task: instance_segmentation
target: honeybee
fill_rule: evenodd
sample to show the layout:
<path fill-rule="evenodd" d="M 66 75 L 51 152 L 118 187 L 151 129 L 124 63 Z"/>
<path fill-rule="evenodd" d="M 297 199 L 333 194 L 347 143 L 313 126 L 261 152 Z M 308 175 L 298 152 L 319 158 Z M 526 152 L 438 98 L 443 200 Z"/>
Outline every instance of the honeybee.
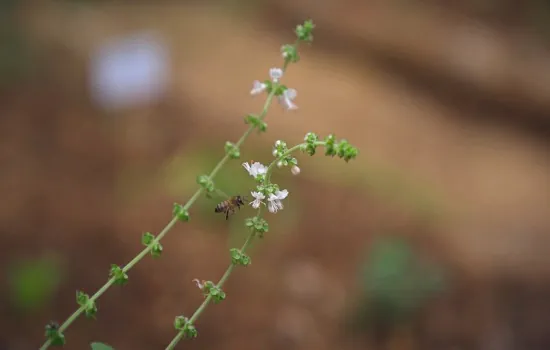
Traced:
<path fill-rule="evenodd" d="M 245 204 L 245 200 L 246 200 L 243 196 L 237 195 L 238 196 L 233 196 L 230 198 L 218 204 L 215 208 L 215 213 L 222 213 L 222 212 L 226 214 L 226 220 L 227 220 L 230 214 L 234 214 L 236 207 L 240 210 L 240 206 L 244 206 Z"/>

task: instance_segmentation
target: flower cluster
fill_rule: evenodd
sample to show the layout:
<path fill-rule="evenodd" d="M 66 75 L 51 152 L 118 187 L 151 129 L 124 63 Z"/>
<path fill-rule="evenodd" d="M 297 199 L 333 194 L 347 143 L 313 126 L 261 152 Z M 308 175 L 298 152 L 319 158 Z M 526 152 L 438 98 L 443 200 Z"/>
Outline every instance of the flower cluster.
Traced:
<path fill-rule="evenodd" d="M 269 183 L 266 178 L 268 167 L 258 162 L 252 162 L 252 164 L 245 162 L 243 166 L 250 176 L 254 177 L 259 184 L 257 186 L 255 191 L 251 191 L 251 194 L 254 199 L 250 204 L 253 208 L 258 209 L 261 204 L 266 205 L 264 201 L 267 198 L 267 205 L 268 209 L 272 214 L 284 208 L 282 202 L 289 194 L 288 189 L 280 190 L 278 185 Z"/>
<path fill-rule="evenodd" d="M 322 141 L 320 141 L 318 136 L 314 133 L 310 132 L 304 136 L 304 143 L 300 145 L 300 149 L 304 152 L 310 155 L 314 155 L 318 146 L 325 146 L 325 155 L 333 157 L 337 156 L 347 162 L 352 159 L 356 158 L 359 152 L 357 148 L 351 145 L 347 140 L 343 139 L 337 141 L 334 134 L 330 134 Z"/>
<path fill-rule="evenodd" d="M 272 153 L 274 157 L 278 158 L 277 165 L 279 168 L 291 165 L 291 171 L 293 175 L 297 175 L 300 173 L 300 169 L 298 166 L 298 160 L 290 154 L 287 145 L 285 141 L 277 140 L 274 145 Z"/>
<path fill-rule="evenodd" d="M 253 86 L 250 92 L 251 95 L 258 95 L 266 91 L 270 94 L 272 93 L 279 98 L 278 100 L 285 110 L 294 110 L 298 108 L 293 102 L 297 95 L 297 90 L 290 88 L 288 88 L 284 85 L 280 84 L 280 80 L 284 73 L 283 69 L 279 68 L 270 68 L 269 73 L 271 80 L 265 80 L 263 83 L 256 79 L 253 83 Z"/>

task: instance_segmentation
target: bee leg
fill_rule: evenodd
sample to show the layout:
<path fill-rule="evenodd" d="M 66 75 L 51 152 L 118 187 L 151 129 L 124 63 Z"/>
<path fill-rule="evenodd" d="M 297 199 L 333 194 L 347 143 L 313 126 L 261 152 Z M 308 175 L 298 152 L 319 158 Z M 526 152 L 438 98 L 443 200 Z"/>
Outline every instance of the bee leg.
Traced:
<path fill-rule="evenodd" d="M 227 210 L 226 213 L 226 220 L 228 220 L 229 212 L 229 210 Z"/>

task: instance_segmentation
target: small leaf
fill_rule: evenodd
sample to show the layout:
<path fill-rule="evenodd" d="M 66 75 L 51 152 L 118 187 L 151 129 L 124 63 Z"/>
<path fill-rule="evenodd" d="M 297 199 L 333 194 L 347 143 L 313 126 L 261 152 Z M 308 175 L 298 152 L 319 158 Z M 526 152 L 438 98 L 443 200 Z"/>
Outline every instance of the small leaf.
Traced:
<path fill-rule="evenodd" d="M 90 344 L 92 350 L 115 350 L 114 348 L 109 345 L 102 343 L 98 342 L 94 342 Z"/>

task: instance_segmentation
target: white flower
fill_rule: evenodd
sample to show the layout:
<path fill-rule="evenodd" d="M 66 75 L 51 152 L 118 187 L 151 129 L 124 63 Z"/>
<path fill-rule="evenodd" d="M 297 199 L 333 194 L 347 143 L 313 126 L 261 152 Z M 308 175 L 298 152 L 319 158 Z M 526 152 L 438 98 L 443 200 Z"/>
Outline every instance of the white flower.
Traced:
<path fill-rule="evenodd" d="M 253 83 L 253 87 L 251 91 L 250 92 L 251 95 L 257 95 L 263 92 L 267 87 L 267 85 L 257 80 L 256 79 Z"/>
<path fill-rule="evenodd" d="M 275 148 L 273 148 L 272 154 L 275 158 L 278 154 L 278 150 Z"/>
<path fill-rule="evenodd" d="M 280 168 L 282 168 L 284 164 L 283 163 L 282 161 L 278 161 L 277 163 L 277 167 Z"/>
<path fill-rule="evenodd" d="M 283 210 L 283 205 L 281 201 L 282 200 L 288 196 L 288 192 L 285 188 L 285 190 L 275 192 L 275 194 L 271 194 L 268 199 L 268 209 L 271 213 L 275 213 L 279 210 Z"/>
<path fill-rule="evenodd" d="M 271 68 L 269 72 L 269 74 L 273 82 L 277 83 L 282 77 L 283 75 L 283 70 L 279 68 Z"/>
<path fill-rule="evenodd" d="M 279 98 L 279 102 L 285 109 L 290 110 L 294 110 L 298 108 L 293 102 L 297 95 L 297 91 L 294 89 L 290 88 L 282 92 L 284 93 L 277 98 Z"/>
<path fill-rule="evenodd" d="M 259 175 L 265 175 L 267 171 L 267 167 L 262 164 L 258 162 L 254 162 L 250 165 L 246 162 L 242 164 L 249 174 L 251 176 L 255 178 Z"/>
<path fill-rule="evenodd" d="M 301 171 L 299 167 L 295 165 L 291 168 L 291 173 L 294 175 L 299 175 Z"/>
<path fill-rule="evenodd" d="M 277 140 L 275 143 L 275 147 L 279 147 L 281 145 L 282 141 L 281 140 Z"/>
<path fill-rule="evenodd" d="M 256 79 L 253 83 L 253 87 L 250 92 L 251 95 L 256 95 L 260 94 L 264 91 L 266 90 L 267 86 L 266 84 L 261 82 L 257 80 Z M 269 74 L 271 79 L 274 83 L 278 83 L 278 81 L 282 78 L 283 74 L 283 70 L 279 68 L 272 68 L 269 70 Z"/>
<path fill-rule="evenodd" d="M 265 205 L 262 200 L 265 199 L 265 195 L 263 193 L 259 192 L 251 192 L 251 195 L 256 199 L 250 203 L 254 209 L 258 209 L 262 203 Z"/>

